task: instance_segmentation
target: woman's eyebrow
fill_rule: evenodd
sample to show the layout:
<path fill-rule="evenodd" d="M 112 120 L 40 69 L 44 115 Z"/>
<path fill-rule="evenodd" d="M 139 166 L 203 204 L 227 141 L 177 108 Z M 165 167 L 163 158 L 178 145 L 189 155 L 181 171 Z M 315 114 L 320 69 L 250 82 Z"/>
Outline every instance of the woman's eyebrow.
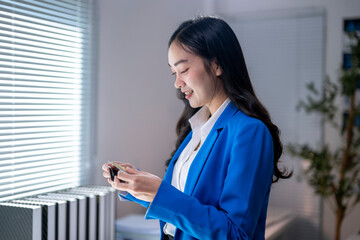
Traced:
<path fill-rule="evenodd" d="M 180 64 L 181 63 L 188 62 L 188 60 L 186 59 L 182 59 L 180 60 L 175 63 L 174 62 L 174 66 L 176 66 Z M 170 67 L 172 66 L 168 63 L 168 64 Z"/>

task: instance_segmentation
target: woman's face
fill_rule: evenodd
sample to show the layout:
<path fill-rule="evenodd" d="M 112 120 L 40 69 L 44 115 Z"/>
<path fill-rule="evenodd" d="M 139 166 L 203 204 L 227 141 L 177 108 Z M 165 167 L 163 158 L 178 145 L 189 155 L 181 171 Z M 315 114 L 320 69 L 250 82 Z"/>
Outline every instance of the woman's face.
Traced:
<path fill-rule="evenodd" d="M 191 107 L 195 108 L 203 106 L 207 106 L 212 114 L 220 107 L 227 97 L 224 91 L 222 83 L 218 77 L 222 73 L 220 68 L 214 60 L 211 64 L 211 69 L 215 75 L 211 74 L 207 72 L 202 58 L 189 52 L 184 50 L 178 43 L 174 42 L 169 46 L 168 57 L 169 65 L 173 74 L 175 77 L 175 87 L 180 89 L 183 92 Z"/>

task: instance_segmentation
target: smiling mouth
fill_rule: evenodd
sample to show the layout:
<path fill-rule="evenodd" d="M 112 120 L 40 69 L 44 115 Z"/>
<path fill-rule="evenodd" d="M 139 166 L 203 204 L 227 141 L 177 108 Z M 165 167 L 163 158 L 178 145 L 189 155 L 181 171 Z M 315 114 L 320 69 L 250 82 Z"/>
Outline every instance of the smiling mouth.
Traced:
<path fill-rule="evenodd" d="M 192 89 L 191 91 L 184 92 L 185 95 L 189 95 L 193 93 Z"/>

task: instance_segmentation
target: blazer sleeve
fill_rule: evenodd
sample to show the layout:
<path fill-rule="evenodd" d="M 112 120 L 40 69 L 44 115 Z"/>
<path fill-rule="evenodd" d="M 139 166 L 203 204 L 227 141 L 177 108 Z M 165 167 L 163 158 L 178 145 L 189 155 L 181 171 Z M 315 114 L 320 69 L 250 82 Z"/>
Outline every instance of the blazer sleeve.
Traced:
<path fill-rule="evenodd" d="M 230 159 L 222 159 L 218 156 L 220 161 L 228 161 L 227 168 L 227 172 L 219 199 L 219 206 L 205 205 L 201 203 L 199 199 L 185 194 L 168 183 L 163 181 L 153 201 L 149 207 L 146 214 L 145 218 L 155 218 L 172 224 L 194 238 L 203 239 L 252 239 L 262 207 L 266 204 L 272 181 L 273 169 L 273 144 L 271 135 L 266 126 L 258 120 L 248 122 L 240 127 L 236 126 L 228 130 L 228 143 L 222 143 L 230 153 L 225 154 Z M 205 191 L 212 191 L 211 186 Z"/>

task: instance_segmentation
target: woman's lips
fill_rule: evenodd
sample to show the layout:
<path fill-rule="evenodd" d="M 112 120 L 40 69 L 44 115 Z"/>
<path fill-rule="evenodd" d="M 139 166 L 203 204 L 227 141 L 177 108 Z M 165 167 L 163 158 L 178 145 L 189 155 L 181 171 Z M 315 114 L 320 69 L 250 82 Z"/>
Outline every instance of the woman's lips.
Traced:
<path fill-rule="evenodd" d="M 193 91 L 191 90 L 189 91 L 184 92 L 186 100 L 187 99 L 189 99 L 192 95 Z"/>

